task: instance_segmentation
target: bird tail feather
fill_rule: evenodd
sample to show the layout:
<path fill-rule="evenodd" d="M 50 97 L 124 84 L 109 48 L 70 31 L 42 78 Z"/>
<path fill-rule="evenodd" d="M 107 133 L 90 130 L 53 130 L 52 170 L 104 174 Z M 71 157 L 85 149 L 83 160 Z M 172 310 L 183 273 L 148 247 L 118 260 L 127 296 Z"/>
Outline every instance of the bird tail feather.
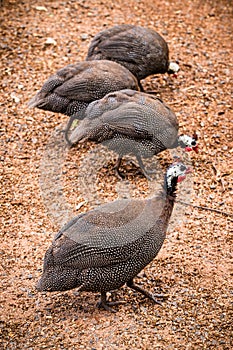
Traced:
<path fill-rule="evenodd" d="M 40 92 L 38 93 L 28 102 L 28 106 L 29 108 L 40 107 L 42 106 L 44 99 L 45 96 L 43 94 L 42 96 Z"/>
<path fill-rule="evenodd" d="M 81 126 L 82 125 L 78 125 L 72 132 L 69 138 L 70 143 L 73 145 L 81 141 L 81 140 L 83 141 L 88 138 L 87 130 L 86 128 Z"/>

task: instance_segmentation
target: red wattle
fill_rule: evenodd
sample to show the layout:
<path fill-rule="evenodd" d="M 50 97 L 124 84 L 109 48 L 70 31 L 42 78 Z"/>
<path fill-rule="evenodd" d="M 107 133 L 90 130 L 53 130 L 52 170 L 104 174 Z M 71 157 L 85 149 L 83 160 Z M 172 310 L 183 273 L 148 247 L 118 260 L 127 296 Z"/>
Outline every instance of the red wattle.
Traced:
<path fill-rule="evenodd" d="M 182 175 L 178 176 L 177 182 L 181 182 L 187 177 L 185 175 Z"/>
<path fill-rule="evenodd" d="M 185 147 L 185 150 L 189 152 L 192 151 L 193 148 L 191 147 L 187 147 L 189 146 Z"/>

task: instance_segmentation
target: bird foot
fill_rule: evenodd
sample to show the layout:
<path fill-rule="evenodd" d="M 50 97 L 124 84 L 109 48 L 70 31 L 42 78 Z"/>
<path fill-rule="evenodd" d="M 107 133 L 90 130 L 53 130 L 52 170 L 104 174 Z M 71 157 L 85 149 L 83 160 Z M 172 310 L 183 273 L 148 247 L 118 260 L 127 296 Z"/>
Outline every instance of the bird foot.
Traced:
<path fill-rule="evenodd" d="M 147 171 L 144 166 L 140 157 L 138 157 L 138 161 L 140 169 L 140 172 L 150 181 L 154 180 L 149 176 L 150 172 L 152 174 L 156 171 L 152 170 L 149 170 Z M 119 167 L 121 163 L 121 158 L 119 157 L 116 163 L 113 168 L 115 173 L 116 177 L 120 180 L 124 179 L 125 177 L 121 172 L 120 174 Z M 131 164 L 135 166 L 138 166 L 132 161 L 130 161 Z"/>
<path fill-rule="evenodd" d="M 157 298 L 161 298 L 164 299 L 168 297 L 168 295 L 160 294 L 153 294 L 145 290 L 136 284 L 131 280 L 132 281 L 127 282 L 127 286 L 136 291 L 142 294 L 151 300 L 155 303 L 161 305 L 162 305 L 162 302 L 158 300 L 157 299 Z"/>
<path fill-rule="evenodd" d="M 101 293 L 101 299 L 97 302 L 96 307 L 100 309 L 101 308 L 105 309 L 107 311 L 114 313 L 116 313 L 116 310 L 112 309 L 111 306 L 120 305 L 118 304 L 123 304 L 127 303 L 125 301 L 121 301 L 107 302 L 106 297 L 106 293 Z"/>
<path fill-rule="evenodd" d="M 113 169 L 115 174 L 115 175 L 118 179 L 122 181 L 125 177 L 119 170 L 115 165 Z"/>
<path fill-rule="evenodd" d="M 119 157 L 116 162 L 116 163 L 113 168 L 114 171 L 117 178 L 122 181 L 123 177 L 124 179 L 125 177 L 124 175 L 120 173 L 119 169 L 121 162 L 122 158 L 120 157 Z"/>
<path fill-rule="evenodd" d="M 113 309 L 109 306 L 111 306 L 109 302 L 108 304 L 100 300 L 97 304 L 96 303 L 97 308 L 101 309 L 100 308 L 106 309 L 104 310 L 114 313 L 116 313 L 116 310 Z"/>
<path fill-rule="evenodd" d="M 147 180 L 151 181 L 154 180 L 150 177 L 149 172 L 144 169 L 140 168 L 140 169 L 142 173 L 146 178 Z"/>

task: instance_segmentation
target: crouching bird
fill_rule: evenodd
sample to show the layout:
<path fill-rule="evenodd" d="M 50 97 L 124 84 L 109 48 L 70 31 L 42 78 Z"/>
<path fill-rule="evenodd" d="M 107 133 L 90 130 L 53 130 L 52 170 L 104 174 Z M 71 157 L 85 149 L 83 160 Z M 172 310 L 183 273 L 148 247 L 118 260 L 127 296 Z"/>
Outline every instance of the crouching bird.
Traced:
<path fill-rule="evenodd" d="M 183 180 L 191 170 L 180 162 L 169 167 L 165 176 L 163 190 L 149 199 L 124 199 L 102 205 L 93 210 L 78 215 L 62 228 L 55 237 L 51 246 L 47 251 L 44 258 L 43 274 L 36 287 L 40 291 L 64 291 L 76 288 L 81 291 L 101 292 L 101 298 L 98 305 L 109 311 L 115 311 L 110 307 L 115 304 L 107 303 L 106 292 L 117 289 L 125 284 L 129 287 L 141 293 L 156 303 L 160 303 L 159 298 L 164 297 L 160 294 L 154 295 L 134 283 L 133 278 L 154 259 L 163 245 L 176 196 L 177 183 Z"/>
<path fill-rule="evenodd" d="M 117 62 L 125 67 L 135 75 L 139 81 L 152 74 L 167 73 L 176 75 L 179 70 L 178 64 L 169 60 L 169 50 L 168 45 L 162 36 L 153 29 L 129 24 L 121 24 L 104 30 L 98 33 L 93 39 L 90 44 L 86 60 L 100 60 L 105 59 Z"/>
<path fill-rule="evenodd" d="M 54 74 L 47 79 L 41 88 L 29 102 L 28 105 L 31 109 L 35 107 L 43 110 L 65 114 L 71 117 L 67 126 L 65 136 L 67 134 L 74 119 L 79 119 L 81 115 L 79 112 L 87 107 L 90 102 L 97 100 L 103 97 L 108 93 L 119 90 L 124 89 L 140 90 L 136 77 L 124 67 L 118 63 L 105 60 L 101 61 L 86 61 L 70 64 L 60 69 Z M 75 115 L 75 118 L 71 116 Z"/>
<path fill-rule="evenodd" d="M 159 153 L 167 149 L 175 148 L 179 146 L 189 151 L 193 150 L 197 152 L 197 144 L 196 137 L 191 137 L 187 135 L 178 135 L 179 124 L 176 116 L 168 106 L 160 99 L 154 96 L 141 92 L 127 89 L 108 94 L 101 99 L 90 104 L 87 109 L 83 112 L 82 120 L 67 139 L 71 146 L 79 142 L 83 142 L 87 140 L 93 141 L 97 143 L 101 143 L 110 149 L 118 153 L 119 157 L 114 168 L 117 176 L 120 177 L 119 169 L 123 155 L 130 154 L 136 156 L 139 165 L 144 175 L 149 179 L 151 179 L 143 164 L 142 158 L 150 158 Z"/>

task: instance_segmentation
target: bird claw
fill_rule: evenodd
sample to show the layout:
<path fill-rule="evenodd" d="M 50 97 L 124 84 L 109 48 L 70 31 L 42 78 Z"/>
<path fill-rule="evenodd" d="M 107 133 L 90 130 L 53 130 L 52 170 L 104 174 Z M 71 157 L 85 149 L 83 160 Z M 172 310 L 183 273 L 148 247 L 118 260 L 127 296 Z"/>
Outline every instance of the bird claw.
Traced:
<path fill-rule="evenodd" d="M 112 309 L 111 306 L 120 305 L 118 304 L 123 304 L 127 303 L 125 301 L 121 301 L 107 302 L 106 298 L 106 294 L 105 293 L 101 293 L 101 299 L 98 301 L 96 305 L 98 309 L 102 308 L 113 313 L 116 313 L 116 310 Z"/>
<path fill-rule="evenodd" d="M 117 178 L 121 181 L 126 177 L 121 173 L 120 174 L 119 169 L 115 168 L 114 167 L 114 171 Z"/>
<path fill-rule="evenodd" d="M 150 294 L 148 291 L 148 295 L 147 295 L 149 299 L 150 299 L 155 303 L 161 305 L 162 305 L 162 301 L 163 301 L 165 300 L 160 301 L 156 299 L 159 298 L 164 299 L 168 298 L 168 295 L 160 294 Z"/>
<path fill-rule="evenodd" d="M 142 294 L 146 297 L 153 301 L 153 302 L 157 304 L 162 305 L 162 302 L 156 299 L 157 298 L 164 298 L 168 297 L 168 295 L 158 294 L 153 294 L 142 288 L 138 285 L 133 282 L 133 280 L 131 280 L 127 282 L 127 286 L 138 292 Z"/>
<path fill-rule="evenodd" d="M 98 301 L 96 305 L 98 309 L 102 308 L 106 310 L 107 311 L 114 313 L 116 313 L 116 310 L 115 310 L 110 307 L 110 303 L 106 303 L 101 300 L 99 301 Z"/>

